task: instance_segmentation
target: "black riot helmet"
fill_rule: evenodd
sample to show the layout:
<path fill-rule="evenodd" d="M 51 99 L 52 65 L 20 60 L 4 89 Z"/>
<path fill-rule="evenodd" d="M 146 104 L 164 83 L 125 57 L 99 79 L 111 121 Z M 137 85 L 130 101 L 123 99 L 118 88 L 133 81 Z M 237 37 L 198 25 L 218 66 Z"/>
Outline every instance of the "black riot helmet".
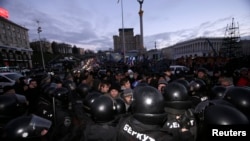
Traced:
<path fill-rule="evenodd" d="M 54 93 L 56 89 L 56 87 L 50 86 L 48 87 L 46 87 L 42 95 L 42 97 L 51 102 L 52 102 L 52 98 L 54 95 Z"/>
<path fill-rule="evenodd" d="M 44 130 L 48 131 L 50 128 L 52 124 L 52 122 L 46 119 L 36 115 L 32 114 L 32 115 L 21 116 L 14 119 L 10 121 L 4 126 L 3 131 L 2 138 L 8 140 L 24 140 L 33 138 L 37 138 L 45 135 Z"/>
<path fill-rule="evenodd" d="M 224 100 L 228 101 L 229 102 L 242 112 L 250 119 L 250 112 L 249 114 L 250 108 L 250 89 L 245 87 L 240 87 L 234 86 L 236 87 L 231 87 L 227 89 L 225 93 Z"/>
<path fill-rule="evenodd" d="M 90 90 L 90 86 L 86 84 L 82 83 L 78 85 L 76 89 L 76 91 L 81 98 L 84 99 L 86 97 Z"/>
<path fill-rule="evenodd" d="M 155 88 L 151 86 L 139 86 L 134 89 L 133 98 L 131 105 L 131 111 L 134 117 L 134 118 L 143 123 L 148 124 L 154 125 L 158 124 L 162 124 L 166 119 L 166 114 L 164 111 L 164 99 L 161 93 Z"/>
<path fill-rule="evenodd" d="M 67 88 L 63 87 L 59 88 L 56 88 L 53 94 L 54 99 L 55 98 L 57 106 L 58 105 L 64 105 L 69 103 L 69 90 Z"/>
<path fill-rule="evenodd" d="M 226 87 L 218 85 L 219 86 L 216 85 L 212 87 L 209 95 L 210 97 L 210 99 L 222 99 L 224 96 L 226 89 Z"/>
<path fill-rule="evenodd" d="M 90 112 L 91 106 L 94 101 L 100 96 L 103 95 L 99 92 L 91 92 L 90 94 L 89 92 L 83 101 L 83 106 L 86 111 L 86 112 Z"/>
<path fill-rule="evenodd" d="M 191 107 L 192 103 L 189 98 L 188 92 L 185 86 L 177 82 L 170 82 L 166 87 L 163 94 L 165 102 L 165 106 L 168 107 L 170 107 L 176 109 L 186 109 Z"/>
<path fill-rule="evenodd" d="M 202 92 L 206 91 L 206 83 L 201 79 L 198 78 L 193 80 L 189 83 L 190 85 L 190 89 L 193 93 L 194 91 L 194 95 L 196 92 Z"/>
<path fill-rule="evenodd" d="M 115 107 L 116 115 L 118 115 L 126 113 L 126 106 L 124 101 L 120 98 L 116 98 L 114 99 L 115 101 L 114 100 Z"/>
<path fill-rule="evenodd" d="M 28 102 L 25 96 L 19 94 L 15 94 L 15 97 L 17 102 L 17 106 L 18 110 L 15 112 L 22 114 L 25 112 L 26 112 L 28 106 Z"/>
<path fill-rule="evenodd" d="M 249 120 L 247 118 L 242 112 L 235 108 L 231 106 L 219 104 L 217 105 L 211 105 L 206 108 L 204 112 L 204 120 L 205 124 L 220 125 L 234 125 L 245 124 L 249 124 Z"/>
<path fill-rule="evenodd" d="M 11 119 L 16 118 L 18 116 L 25 114 L 28 108 L 28 102 L 25 96 L 17 94 L 12 94 L 14 95 L 0 95 L 0 122 L 1 120 L 0 124 L 5 123 Z"/>
<path fill-rule="evenodd" d="M 114 102 L 113 101 L 110 97 L 102 95 L 100 96 L 94 100 L 92 104 L 90 106 L 90 110 L 91 116 L 94 121 L 98 123 L 103 123 L 108 122 L 114 120 L 115 116 Z"/>
<path fill-rule="evenodd" d="M 188 80 L 184 79 L 177 79 L 173 81 L 181 84 L 185 86 L 188 92 L 189 90 L 190 92 L 190 84 Z"/>

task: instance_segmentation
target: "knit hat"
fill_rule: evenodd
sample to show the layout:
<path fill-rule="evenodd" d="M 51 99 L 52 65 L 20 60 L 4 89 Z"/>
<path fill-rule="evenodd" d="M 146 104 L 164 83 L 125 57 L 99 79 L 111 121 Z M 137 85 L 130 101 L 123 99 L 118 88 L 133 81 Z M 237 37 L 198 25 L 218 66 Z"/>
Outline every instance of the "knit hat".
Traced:
<path fill-rule="evenodd" d="M 162 79 L 161 78 L 158 82 L 158 86 L 159 84 L 163 84 L 167 85 L 168 83 L 166 80 Z"/>
<path fill-rule="evenodd" d="M 198 69 L 197 72 L 197 73 L 200 72 L 204 72 L 202 73 L 207 74 L 207 69 L 202 67 Z"/>
<path fill-rule="evenodd" d="M 119 91 L 120 93 L 121 89 L 121 86 L 118 84 L 114 83 L 113 85 L 112 83 L 109 89 L 110 92 L 112 89 L 115 89 Z"/>
<path fill-rule="evenodd" d="M 131 96 L 133 95 L 133 90 L 130 88 L 126 88 L 128 89 L 124 89 L 122 93 L 122 97 Z"/>

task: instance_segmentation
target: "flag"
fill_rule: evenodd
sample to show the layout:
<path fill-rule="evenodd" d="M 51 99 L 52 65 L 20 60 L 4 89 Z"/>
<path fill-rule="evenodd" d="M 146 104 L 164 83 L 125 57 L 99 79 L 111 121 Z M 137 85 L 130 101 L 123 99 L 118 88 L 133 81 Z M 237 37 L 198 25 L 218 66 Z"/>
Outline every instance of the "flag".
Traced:
<path fill-rule="evenodd" d="M 120 0 L 118 0 L 117 2 L 118 4 Z"/>

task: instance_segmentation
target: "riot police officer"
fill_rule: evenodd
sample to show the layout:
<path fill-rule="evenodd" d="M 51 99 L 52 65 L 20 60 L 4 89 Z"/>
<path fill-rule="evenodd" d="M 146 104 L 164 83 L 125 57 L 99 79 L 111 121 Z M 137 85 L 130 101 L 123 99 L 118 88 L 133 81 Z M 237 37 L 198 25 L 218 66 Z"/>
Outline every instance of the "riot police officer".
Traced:
<path fill-rule="evenodd" d="M 192 103 L 188 94 L 188 91 L 185 85 L 175 81 L 173 81 L 166 86 L 164 90 L 163 96 L 165 101 L 165 106 L 164 110 L 168 115 L 168 119 L 164 124 L 164 128 L 165 128 L 176 136 L 182 132 L 182 130 L 188 129 L 192 135 L 191 140 L 195 140 L 197 133 L 196 119 L 193 112 Z"/>
<path fill-rule="evenodd" d="M 247 128 L 250 128 L 249 127 L 249 121 L 245 115 L 239 110 L 232 106 L 231 106 L 224 104 L 220 104 L 212 103 L 206 107 L 202 112 L 201 122 L 199 123 L 198 134 L 197 140 L 202 141 L 206 141 L 213 140 L 214 137 L 211 134 L 211 133 L 213 129 L 219 130 L 223 130 L 230 131 L 228 130 L 239 131 L 243 131 Z M 244 138 L 241 138 L 239 136 L 240 141 L 242 139 L 244 140 Z M 247 127 L 246 128 L 242 128 L 245 127 Z M 247 138 L 246 136 L 245 140 Z"/>
<path fill-rule="evenodd" d="M 13 94 L 9 95 L 0 95 L 0 129 L 9 121 L 19 116 L 26 115 L 28 111 L 28 102 L 25 96 L 18 94 Z"/>
<path fill-rule="evenodd" d="M 53 110 L 53 119 L 52 130 L 50 140 L 61 141 L 61 140 L 73 127 L 72 120 L 73 116 L 69 108 L 69 94 L 70 94 L 68 89 L 64 87 L 60 87 L 62 88 L 56 88 L 52 96 L 52 102 L 53 100 L 51 107 Z"/>
<path fill-rule="evenodd" d="M 88 123 L 86 123 L 81 139 L 81 141 L 101 141 L 99 140 L 105 141 L 109 141 L 114 140 L 114 138 L 116 135 L 116 124 L 115 120 L 116 112 L 116 108 L 113 101 L 110 97 L 103 95 L 102 95 L 96 99 L 91 105 L 90 107 L 91 119 Z"/>
<path fill-rule="evenodd" d="M 47 136 L 46 136 L 49 131 L 52 124 L 52 122 L 51 121 L 36 115 L 32 114 L 30 115 L 25 115 L 17 117 L 14 119 L 13 119 L 6 124 L 3 129 L 3 133 L 1 135 L 0 139 L 6 141 L 45 141 L 47 140 Z"/>
<path fill-rule="evenodd" d="M 15 141 L 20 140 L 31 141 L 35 140 L 38 141 L 38 139 L 48 133 L 50 131 L 48 131 L 51 125 L 51 121 L 36 115 L 29 115 L 28 112 L 28 101 L 25 96 L 17 94 L 14 94 L 10 95 L 1 95 L 0 98 L 0 140 L 9 141 Z"/>
<path fill-rule="evenodd" d="M 242 87 L 237 86 L 233 87 L 228 88 L 223 99 L 228 102 L 230 103 L 239 110 L 245 114 L 248 118 L 250 121 L 250 112 L 249 114 L 250 108 L 250 89 L 246 87 Z"/>
<path fill-rule="evenodd" d="M 173 136 L 166 130 L 162 129 L 162 124 L 166 121 L 167 115 L 167 114 L 164 110 L 164 99 L 161 93 L 155 88 L 151 86 L 139 86 L 134 89 L 134 91 L 133 100 L 131 104 L 131 115 L 127 116 L 120 120 L 120 122 L 118 126 L 118 131 L 117 135 L 116 140 L 122 141 L 126 141 L 131 140 L 129 141 L 146 140 L 155 140 L 159 141 L 168 140 L 178 140 L 183 139 L 189 135 L 188 132 L 183 132 L 182 136 Z"/>
<path fill-rule="evenodd" d="M 208 100 L 208 96 L 207 94 L 208 90 L 205 82 L 201 79 L 197 79 L 199 78 L 193 80 L 188 84 L 190 84 L 190 88 L 189 95 L 191 96 L 190 98 L 192 102 L 193 107 L 192 105 L 192 107 L 195 108 L 199 103 L 203 101 Z"/>

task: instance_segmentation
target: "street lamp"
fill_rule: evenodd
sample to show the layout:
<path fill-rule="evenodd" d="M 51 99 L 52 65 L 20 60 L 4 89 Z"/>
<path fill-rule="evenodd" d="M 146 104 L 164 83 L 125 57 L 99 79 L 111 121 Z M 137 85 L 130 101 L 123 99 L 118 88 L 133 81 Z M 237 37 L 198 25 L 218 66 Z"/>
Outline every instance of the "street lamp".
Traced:
<path fill-rule="evenodd" d="M 124 27 L 124 21 L 123 6 L 123 0 L 121 0 L 121 9 L 122 23 L 122 46 L 124 61 L 125 64 L 126 62 L 126 49 L 125 42 Z M 119 0 L 117 1 L 120 2 Z"/>
<path fill-rule="evenodd" d="M 144 1 L 145 0 L 136 0 L 139 2 L 140 6 L 139 14 L 140 18 L 140 27 L 141 41 L 141 48 L 139 49 L 143 50 L 144 48 L 143 34 L 143 14 L 142 5 Z"/>
<path fill-rule="evenodd" d="M 37 31 L 39 36 L 40 49 L 41 53 L 42 61 L 43 67 L 43 71 L 45 71 L 45 66 L 43 53 L 41 41 L 40 34 L 41 31 L 42 33 L 42 30 L 39 24 L 39 21 L 37 21 L 38 27 Z"/>

